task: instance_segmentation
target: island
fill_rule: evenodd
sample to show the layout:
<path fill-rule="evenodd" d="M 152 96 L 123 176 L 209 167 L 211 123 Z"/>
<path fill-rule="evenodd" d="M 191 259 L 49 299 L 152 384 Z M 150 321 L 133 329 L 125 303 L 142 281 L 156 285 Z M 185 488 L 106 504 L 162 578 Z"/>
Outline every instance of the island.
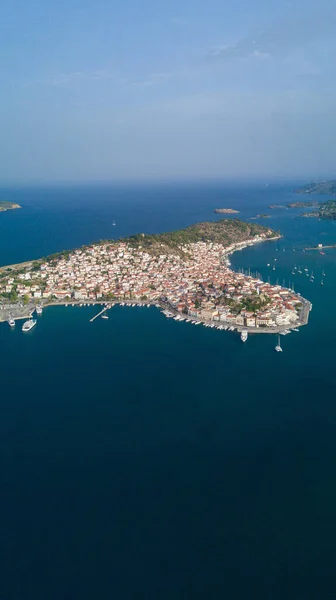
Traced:
<path fill-rule="evenodd" d="M 262 214 L 258 214 L 254 217 L 250 217 L 251 220 L 259 219 L 264 218 L 270 218 L 270 215 L 266 213 L 260 213 Z"/>
<path fill-rule="evenodd" d="M 300 194 L 321 194 L 336 195 L 336 180 L 332 180 L 328 181 L 317 181 L 309 183 L 302 187 L 295 189 L 294 192 Z"/>
<path fill-rule="evenodd" d="M 302 217 L 314 217 L 322 219 L 332 220 L 336 220 L 336 200 L 330 200 L 319 204 L 319 210 L 314 212 L 302 213 Z"/>
<path fill-rule="evenodd" d="M 267 207 L 270 209 L 282 209 L 287 208 L 285 207 L 287 206 L 283 205 L 272 204 Z"/>
<path fill-rule="evenodd" d="M 288 209 L 289 208 L 305 208 L 312 207 L 317 208 L 320 206 L 320 202 L 314 201 L 296 201 L 298 202 L 294 202 L 287 204 Z"/>
<path fill-rule="evenodd" d="M 219 214 L 238 214 L 240 211 L 230 208 L 217 208 L 212 212 Z"/>
<path fill-rule="evenodd" d="M 6 201 L 0 201 L 0 212 L 4 212 L 8 210 L 18 209 L 22 207 L 19 204 Z"/>
<path fill-rule="evenodd" d="M 281 234 L 256 223 L 249 223 L 234 219 L 222 219 L 216 222 L 199 223 L 178 231 L 151 235 L 143 233 L 122 239 L 101 241 L 74 250 L 57 253 L 42 259 L 0 268 L 0 320 L 14 319 L 31 316 L 37 302 L 39 312 L 43 306 L 57 304 L 91 304 L 102 303 L 109 307 L 115 304 L 152 304 L 160 308 L 165 316 L 221 329 L 241 330 L 245 340 L 246 332 L 277 332 L 307 324 L 311 304 L 291 289 L 265 282 L 258 276 L 233 271 L 230 267 L 229 254 L 252 245 L 278 239 Z"/>

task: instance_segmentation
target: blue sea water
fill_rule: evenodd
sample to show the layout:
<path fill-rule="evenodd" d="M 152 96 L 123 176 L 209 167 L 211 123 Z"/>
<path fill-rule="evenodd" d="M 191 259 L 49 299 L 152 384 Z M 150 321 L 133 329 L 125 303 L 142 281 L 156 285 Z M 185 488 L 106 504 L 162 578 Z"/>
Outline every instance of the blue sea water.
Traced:
<path fill-rule="evenodd" d="M 295 289 L 314 303 L 308 326 L 281 339 L 284 353 L 274 353 L 274 335 L 250 336 L 244 345 L 235 333 L 215 331 L 167 320 L 155 308 L 113 308 L 108 321 L 88 322 L 96 310 L 91 307 L 49 307 L 29 335 L 0 323 L 1 553 L 0 596 L 7 600 L 73 599 L 162 600 L 208 599 L 315 600 L 335 598 L 336 405 L 335 339 L 336 252 L 301 252 L 308 245 L 336 243 L 336 223 L 296 217 L 300 211 L 279 209 L 261 223 L 282 231 L 284 237 L 278 242 L 263 243 L 232 256 L 233 267 L 260 271 L 266 279 L 294 282 Z M 238 208 L 243 219 L 265 211 L 270 203 L 285 204 L 293 199 L 293 184 L 202 183 L 181 185 L 60 187 L 1 190 L 1 198 L 19 202 L 23 209 L 0 214 L 0 264 L 10 264 L 101 239 L 174 229 L 202 220 L 218 219 L 212 210 L 219 205 Z M 291 273 L 294 263 L 315 272 L 314 284 L 305 275 Z M 326 274 L 323 288 L 320 284 L 322 269 Z M 276 271 L 265 266 L 276 263 Z"/>

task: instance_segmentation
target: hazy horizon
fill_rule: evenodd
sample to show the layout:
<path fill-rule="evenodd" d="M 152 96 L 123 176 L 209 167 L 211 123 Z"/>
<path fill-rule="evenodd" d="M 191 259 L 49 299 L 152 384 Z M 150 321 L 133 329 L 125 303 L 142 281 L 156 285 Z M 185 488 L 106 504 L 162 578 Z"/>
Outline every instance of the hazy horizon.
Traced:
<path fill-rule="evenodd" d="M 17 0 L 4 0 L 0 30 L 4 49 L 0 121 L 2 140 L 0 152 L 0 183 L 4 185 L 32 183 L 172 181 L 257 178 L 312 179 L 331 179 L 336 168 L 332 151 L 336 130 L 334 62 L 330 59 L 335 53 L 334 23 L 336 19 L 335 0 L 321 0 L 318 5 L 312 0 L 255 1 L 239 0 L 229 7 L 217 0 L 172 1 L 163 5 L 147 0 L 139 4 L 134 0 L 128 0 L 116 9 L 107 0 L 68 2 L 64 0 L 52 5 L 39 0 L 24 4 Z"/>

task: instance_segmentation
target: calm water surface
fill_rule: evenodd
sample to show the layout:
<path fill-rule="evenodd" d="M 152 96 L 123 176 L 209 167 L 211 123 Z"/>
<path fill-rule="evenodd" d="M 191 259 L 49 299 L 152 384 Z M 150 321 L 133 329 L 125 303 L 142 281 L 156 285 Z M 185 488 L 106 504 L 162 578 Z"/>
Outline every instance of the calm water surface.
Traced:
<path fill-rule="evenodd" d="M 250 336 L 245 346 L 234 333 L 215 331 L 167 320 L 155 308 L 113 308 L 108 321 L 89 322 L 95 308 L 48 308 L 29 335 L 0 323 L 1 379 L 1 487 L 0 506 L 2 515 L 0 596 L 7 600 L 112 599 L 167 600 L 202 599 L 315 600 L 335 597 L 336 407 L 335 341 L 336 254 L 332 249 L 325 254 L 301 252 L 306 245 L 336 242 L 335 223 L 296 218 L 299 211 L 275 210 L 265 223 L 285 234 L 279 243 L 265 243 L 233 255 L 232 266 L 261 271 L 265 279 L 293 281 L 295 288 L 314 303 L 308 327 L 282 338 L 283 354 L 274 353 L 275 336 Z M 191 186 L 114 187 L 2 190 L 2 198 L 19 202 L 24 208 L 0 215 L 0 264 L 8 264 L 93 241 L 140 232 L 155 232 L 182 227 L 201 220 L 217 219 L 212 210 L 218 206 L 237 207 L 243 219 L 265 211 L 270 203 L 284 204 L 292 199 L 292 184 L 277 186 L 202 184 Z M 294 264 L 314 270 L 315 284 L 304 275 L 291 275 Z M 323 268 L 326 274 L 324 286 L 319 285 Z M 275 272 L 265 265 L 277 264 Z"/>

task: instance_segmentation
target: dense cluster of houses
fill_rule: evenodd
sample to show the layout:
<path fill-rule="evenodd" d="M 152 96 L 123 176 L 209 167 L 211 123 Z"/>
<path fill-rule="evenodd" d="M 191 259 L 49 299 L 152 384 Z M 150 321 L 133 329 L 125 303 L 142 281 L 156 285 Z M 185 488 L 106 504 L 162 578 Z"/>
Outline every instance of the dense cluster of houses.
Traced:
<path fill-rule="evenodd" d="M 279 286 L 274 286 L 230 269 L 227 259 L 229 253 L 262 239 L 262 235 L 253 242 L 244 242 L 226 247 L 219 243 L 200 242 L 183 245 L 174 253 L 164 246 L 153 254 L 140 246 L 135 248 L 125 242 L 119 242 L 94 245 L 73 251 L 68 256 L 40 263 L 37 268 L 28 267 L 22 272 L 9 274 L 0 284 L 0 293 L 10 294 L 14 289 L 19 298 L 40 299 L 64 301 L 68 299 L 81 300 L 131 299 L 152 301 L 163 300 L 181 312 L 203 320 L 224 321 L 236 326 L 263 327 L 294 324 L 298 319 L 298 309 L 301 300 L 293 291 Z"/>

